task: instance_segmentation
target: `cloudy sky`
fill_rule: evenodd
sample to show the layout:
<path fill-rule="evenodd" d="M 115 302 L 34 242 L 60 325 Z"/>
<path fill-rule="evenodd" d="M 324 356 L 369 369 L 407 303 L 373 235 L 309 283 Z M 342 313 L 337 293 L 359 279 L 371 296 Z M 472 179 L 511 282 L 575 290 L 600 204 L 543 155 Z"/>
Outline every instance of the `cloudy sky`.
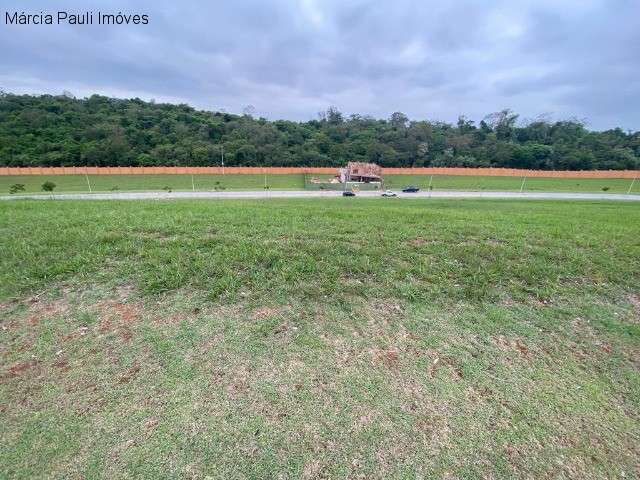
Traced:
<path fill-rule="evenodd" d="M 412 119 L 455 120 L 460 113 L 478 121 L 487 113 L 510 107 L 526 119 L 548 114 L 553 119 L 575 117 L 586 120 L 592 129 L 620 128 L 640 130 L 640 0 L 430 1 L 293 0 L 209 1 L 39 1 L 3 0 L 0 10 L 0 89 L 18 93 L 61 93 L 64 89 L 80 97 L 96 94 L 188 103 L 200 109 L 240 112 L 248 104 L 262 117 L 301 120 L 316 118 L 318 112 L 333 104 L 346 114 L 355 113 L 387 118 L 393 111 L 402 111 Z M 143 13 L 149 15 L 149 25 L 109 26 L 18 26 L 5 24 L 5 12 L 56 13 L 59 9 L 71 12 Z"/>

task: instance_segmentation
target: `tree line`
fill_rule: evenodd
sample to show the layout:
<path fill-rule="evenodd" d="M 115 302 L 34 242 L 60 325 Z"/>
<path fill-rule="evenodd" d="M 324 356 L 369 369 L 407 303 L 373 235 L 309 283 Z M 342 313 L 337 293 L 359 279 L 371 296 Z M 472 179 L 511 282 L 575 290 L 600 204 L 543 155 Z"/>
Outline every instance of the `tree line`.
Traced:
<path fill-rule="evenodd" d="M 552 121 L 542 118 L 525 121 L 509 109 L 488 115 L 478 123 L 461 116 L 455 124 L 437 121 L 411 120 L 402 112 L 395 112 L 387 120 L 354 114 L 347 116 L 333 106 L 320 113 L 317 119 L 301 122 L 255 118 L 251 107 L 241 115 L 219 112 L 198 111 L 188 105 L 158 104 L 137 99 L 118 99 L 95 95 L 79 100 L 69 94 L 36 96 L 8 94 L 0 91 L 0 165 L 20 167 L 35 166 L 219 166 L 223 155 L 227 166 L 340 166 L 349 161 L 373 162 L 385 167 L 449 166 L 454 167 L 499 167 L 555 170 L 640 169 L 640 132 L 626 132 L 619 128 L 603 131 L 591 131 L 579 120 Z"/>

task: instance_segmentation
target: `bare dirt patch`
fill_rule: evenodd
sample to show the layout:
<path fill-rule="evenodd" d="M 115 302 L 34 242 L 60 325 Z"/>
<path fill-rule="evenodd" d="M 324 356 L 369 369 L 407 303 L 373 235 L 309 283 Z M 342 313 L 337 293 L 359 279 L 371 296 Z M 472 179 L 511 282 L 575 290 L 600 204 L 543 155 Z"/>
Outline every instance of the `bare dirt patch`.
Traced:
<path fill-rule="evenodd" d="M 370 307 L 374 314 L 375 315 L 381 315 L 386 317 L 395 316 L 401 315 L 404 311 L 404 310 L 401 304 L 392 300 L 378 300 L 372 302 Z"/>
<path fill-rule="evenodd" d="M 140 317 L 142 309 L 142 306 L 138 304 L 125 304 L 116 302 L 111 304 L 112 311 L 123 323 L 130 324 L 136 322 Z"/>
<path fill-rule="evenodd" d="M 64 297 L 60 299 L 50 300 L 42 299 L 39 295 L 28 298 L 27 303 L 29 306 L 29 313 L 27 319 L 27 323 L 31 326 L 37 325 L 47 318 L 66 314 L 70 308 L 68 298 Z"/>
<path fill-rule="evenodd" d="M 140 302 L 124 303 L 119 300 L 106 300 L 96 303 L 91 309 L 96 310 L 99 317 L 98 326 L 98 332 L 102 333 L 117 332 L 124 342 L 129 342 L 133 336 L 131 327 L 140 321 L 143 315 L 144 307 Z"/>
<path fill-rule="evenodd" d="M 519 338 L 512 339 L 508 339 L 504 336 L 500 334 L 495 340 L 496 345 L 503 351 L 517 351 L 519 354 L 527 359 L 532 359 L 533 354 L 529 347 Z"/>
<path fill-rule="evenodd" d="M 123 374 L 121 376 L 119 379 L 119 383 L 127 383 L 129 382 L 136 377 L 141 368 L 139 365 L 136 364 L 131 367 Z"/>
<path fill-rule="evenodd" d="M 6 373 L 3 377 L 7 379 L 14 378 L 20 376 L 22 373 L 35 367 L 39 364 L 37 360 L 30 360 L 28 361 L 18 362 L 9 367 Z"/>
<path fill-rule="evenodd" d="M 70 366 L 68 362 L 65 358 L 60 358 L 53 362 L 53 367 L 57 368 L 64 372 L 68 371 L 70 368 Z"/>
<path fill-rule="evenodd" d="M 62 338 L 64 342 L 69 341 L 86 335 L 88 331 L 88 327 L 84 326 L 77 329 L 77 330 L 65 335 Z"/>
<path fill-rule="evenodd" d="M 176 325 L 188 320 L 189 320 L 190 316 L 188 314 L 175 312 L 175 313 L 166 315 L 158 316 L 153 319 L 153 323 L 156 325 Z M 199 314 L 199 309 L 195 309 Z"/>
<path fill-rule="evenodd" d="M 631 303 L 632 307 L 632 319 L 634 323 L 640 323 L 640 296 L 636 294 L 633 294 L 629 296 L 629 302 Z"/>
<path fill-rule="evenodd" d="M 392 348 L 390 349 L 372 349 L 371 352 L 373 359 L 374 363 L 382 364 L 389 369 L 395 369 L 398 367 L 400 355 L 397 349 Z"/>
<path fill-rule="evenodd" d="M 463 379 L 463 372 L 454 359 L 449 357 L 442 357 L 436 354 L 434 359 L 432 360 L 427 369 L 427 372 L 431 378 L 435 377 L 436 373 L 440 368 L 445 367 L 450 371 L 452 376 L 457 379 Z"/>
<path fill-rule="evenodd" d="M 234 377 L 230 383 L 226 385 L 226 390 L 232 399 L 236 399 L 244 395 L 248 392 L 250 387 L 248 378 L 250 373 L 246 371 L 241 371 L 236 375 Z"/>
<path fill-rule="evenodd" d="M 254 320 L 260 320 L 272 317 L 277 315 L 281 313 L 281 309 L 277 307 L 262 306 L 256 309 L 251 312 L 251 318 Z"/>
<path fill-rule="evenodd" d="M 133 333 L 132 333 L 131 329 L 125 326 L 125 327 L 120 328 L 119 333 L 121 339 L 126 343 L 130 342 L 133 337 Z"/>
<path fill-rule="evenodd" d="M 3 320 L 3 324 L 0 327 L 2 331 L 12 331 L 18 328 L 19 326 L 18 322 L 16 320 L 12 319 L 10 320 Z"/>
<path fill-rule="evenodd" d="M 159 419 L 156 417 L 151 417 L 144 422 L 144 426 L 147 431 L 152 431 L 156 429 L 159 424 Z"/>
<path fill-rule="evenodd" d="M 412 240 L 408 243 L 411 243 L 409 244 L 415 247 L 420 247 L 428 243 L 427 242 L 423 237 L 416 237 L 416 238 Z"/>

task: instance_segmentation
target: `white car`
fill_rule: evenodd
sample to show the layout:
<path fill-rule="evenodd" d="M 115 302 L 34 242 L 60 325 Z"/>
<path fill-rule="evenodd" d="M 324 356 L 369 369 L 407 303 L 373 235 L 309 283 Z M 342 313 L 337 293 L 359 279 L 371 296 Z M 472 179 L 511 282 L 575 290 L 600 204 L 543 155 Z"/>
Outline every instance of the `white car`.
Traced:
<path fill-rule="evenodd" d="M 397 197 L 397 194 L 394 192 L 390 190 L 387 190 L 382 193 L 383 198 L 384 197 Z"/>

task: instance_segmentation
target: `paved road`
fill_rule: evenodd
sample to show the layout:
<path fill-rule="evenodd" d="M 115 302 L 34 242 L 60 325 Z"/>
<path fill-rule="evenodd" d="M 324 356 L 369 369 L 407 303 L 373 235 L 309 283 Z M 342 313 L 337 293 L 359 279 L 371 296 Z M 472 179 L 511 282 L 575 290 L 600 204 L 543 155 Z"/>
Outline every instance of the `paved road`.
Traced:
<path fill-rule="evenodd" d="M 341 196 L 341 192 L 331 191 L 230 191 L 219 192 L 213 191 L 203 192 L 133 192 L 87 193 L 71 193 L 50 195 L 46 194 L 28 195 L 8 195 L 0 196 L 0 200 L 34 199 L 41 200 L 136 200 L 152 199 L 156 200 L 173 199 L 255 199 L 278 198 L 333 198 Z M 632 194 L 580 193 L 536 192 L 483 192 L 461 191 L 435 191 L 409 194 L 398 193 L 398 198 L 477 198 L 500 199 L 541 199 L 564 200 L 601 200 L 640 201 L 640 195 Z M 367 198 L 380 197 L 380 192 L 367 191 L 358 193 L 356 198 L 363 197 Z"/>

